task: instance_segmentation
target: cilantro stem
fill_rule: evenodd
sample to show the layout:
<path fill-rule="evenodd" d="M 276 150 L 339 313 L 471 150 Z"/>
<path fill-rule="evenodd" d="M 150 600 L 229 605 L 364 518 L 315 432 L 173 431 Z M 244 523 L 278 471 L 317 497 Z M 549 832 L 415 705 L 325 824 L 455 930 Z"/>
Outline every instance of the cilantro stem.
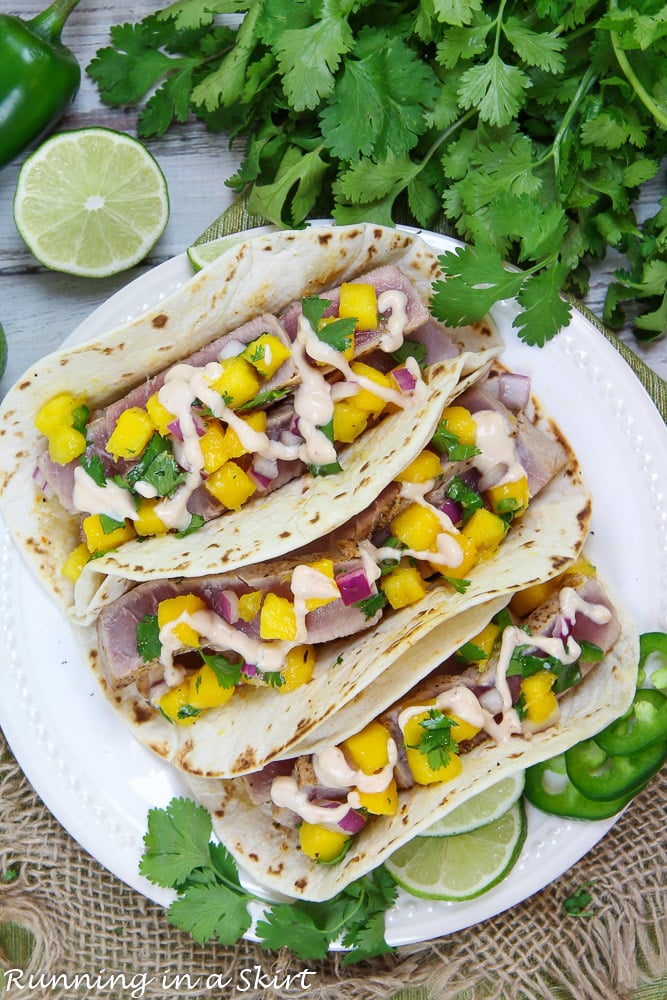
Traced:
<path fill-rule="evenodd" d="M 624 49 L 620 47 L 618 33 L 612 30 L 610 33 L 613 50 L 622 71 L 639 99 L 662 127 L 667 129 L 667 112 L 654 101 L 634 72 Z M 612 0 L 611 7 L 617 7 L 617 3 Z"/>
<path fill-rule="evenodd" d="M 583 98 L 593 85 L 597 77 L 592 67 L 588 67 L 581 79 L 576 92 L 564 116 L 552 143 L 550 153 L 544 158 L 543 162 L 551 156 L 553 160 L 556 177 L 560 177 L 560 147 L 570 127 L 573 118 Z"/>

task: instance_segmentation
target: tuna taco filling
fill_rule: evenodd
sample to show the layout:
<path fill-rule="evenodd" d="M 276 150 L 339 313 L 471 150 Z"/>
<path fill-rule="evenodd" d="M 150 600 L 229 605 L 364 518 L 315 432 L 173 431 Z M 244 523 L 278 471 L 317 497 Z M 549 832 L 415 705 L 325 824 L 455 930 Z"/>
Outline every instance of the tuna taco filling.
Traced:
<path fill-rule="evenodd" d="M 441 591 L 443 612 L 446 616 L 447 592 L 464 593 L 476 566 L 496 556 L 513 524 L 566 462 L 568 452 L 559 440 L 531 422 L 528 379 L 498 370 L 446 406 L 430 443 L 366 510 L 331 533 L 282 561 L 276 560 L 228 573 L 188 579 L 144 581 L 102 609 L 96 626 L 107 688 L 114 692 L 135 683 L 140 694 L 174 723 L 191 726 L 205 711 L 225 705 L 237 689 L 247 685 L 268 686 L 284 694 L 312 680 L 322 648 L 375 627 L 385 615 L 418 604 L 429 593 Z M 509 393 L 512 410 L 500 400 Z"/>
<path fill-rule="evenodd" d="M 329 291 L 297 301 L 279 315 L 262 314 L 145 382 L 103 410 L 89 412 L 85 394 L 62 393 L 46 402 L 36 415 L 36 427 L 47 439 L 35 471 L 35 480 L 48 495 L 55 494 L 66 511 L 81 518 L 82 543 L 66 563 L 64 574 L 75 581 L 85 562 L 132 539 L 171 533 L 187 533 L 230 510 L 238 510 L 252 497 L 264 495 L 308 471 L 318 476 L 340 473 L 339 451 L 393 412 L 420 404 L 424 391 L 422 368 L 460 353 L 441 326 L 431 319 L 414 286 L 397 267 L 386 265 Z"/>
<path fill-rule="evenodd" d="M 535 601 L 544 597 L 544 586 L 521 592 L 475 636 L 407 694 L 358 732 L 340 742 L 295 759 L 271 762 L 262 771 L 239 778 L 255 805 L 270 810 L 275 824 L 297 829 L 301 851 L 316 862 L 341 861 L 355 836 L 378 816 L 392 817 L 399 811 L 399 800 L 426 785 L 454 783 L 466 767 L 466 752 L 485 741 L 506 745 L 511 753 L 511 742 L 559 725 L 561 699 L 581 682 L 619 639 L 620 626 L 616 610 L 583 558 L 573 569 L 546 586 L 552 594 L 535 608 Z"/>

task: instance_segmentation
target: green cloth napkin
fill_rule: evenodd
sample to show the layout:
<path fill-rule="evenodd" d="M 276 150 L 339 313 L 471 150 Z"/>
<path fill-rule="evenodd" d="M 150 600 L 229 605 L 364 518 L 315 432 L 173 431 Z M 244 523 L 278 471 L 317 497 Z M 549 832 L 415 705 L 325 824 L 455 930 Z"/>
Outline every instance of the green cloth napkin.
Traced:
<path fill-rule="evenodd" d="M 667 422 L 667 383 L 611 331 L 606 328 L 599 318 L 580 302 L 569 295 L 568 299 L 576 309 L 586 317 L 612 344 L 628 364 L 642 384 L 655 404 L 664 421 Z M 248 212 L 245 202 L 240 198 L 226 209 L 195 241 L 195 245 L 206 243 L 219 238 L 269 224 L 268 220 Z"/>

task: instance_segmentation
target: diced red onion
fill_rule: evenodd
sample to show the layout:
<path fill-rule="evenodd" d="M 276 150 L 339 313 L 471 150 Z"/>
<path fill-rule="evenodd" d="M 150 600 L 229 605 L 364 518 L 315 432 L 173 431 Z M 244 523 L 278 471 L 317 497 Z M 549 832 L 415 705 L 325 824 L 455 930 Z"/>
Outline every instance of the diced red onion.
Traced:
<path fill-rule="evenodd" d="M 238 596 L 232 589 L 224 589 L 219 596 L 219 609 L 221 615 L 227 623 L 232 624 L 238 621 L 239 616 L 238 609 Z"/>
<path fill-rule="evenodd" d="M 176 419 L 167 424 L 167 429 L 171 435 L 179 441 L 183 442 L 183 436 L 180 425 L 180 421 Z"/>
<path fill-rule="evenodd" d="M 253 460 L 252 467 L 253 474 L 265 481 L 265 486 L 278 476 L 278 464 L 277 460 L 260 455 L 256 455 Z"/>
<path fill-rule="evenodd" d="M 356 834 L 366 825 L 366 817 L 361 813 L 351 808 L 337 824 L 342 831 L 351 834 Z"/>
<path fill-rule="evenodd" d="M 356 567 L 335 576 L 335 581 L 340 592 L 341 598 L 345 606 L 350 606 L 359 601 L 364 600 L 371 596 L 373 591 L 370 583 L 363 568 L 361 567 Z"/>
<path fill-rule="evenodd" d="M 506 372 L 499 375 L 498 380 L 498 400 L 509 409 L 515 412 L 525 409 L 529 401 L 530 396 L 531 380 L 529 376 Z"/>
<path fill-rule="evenodd" d="M 449 498 L 445 498 L 440 507 L 441 511 L 452 521 L 452 524 L 456 525 L 460 522 L 462 515 L 462 510 L 460 504 Z"/>
<path fill-rule="evenodd" d="M 258 670 L 255 665 L 249 664 L 244 662 L 244 663 L 241 669 L 241 673 L 249 677 L 253 677 L 258 674 Z"/>
<path fill-rule="evenodd" d="M 398 386 L 401 392 L 406 393 L 412 392 L 414 390 L 416 383 L 416 379 L 406 366 L 392 370 L 392 375 Z"/>
<path fill-rule="evenodd" d="M 478 696 L 480 705 L 493 716 L 497 715 L 501 712 L 503 707 L 502 702 L 502 697 L 497 688 L 489 688 Z"/>

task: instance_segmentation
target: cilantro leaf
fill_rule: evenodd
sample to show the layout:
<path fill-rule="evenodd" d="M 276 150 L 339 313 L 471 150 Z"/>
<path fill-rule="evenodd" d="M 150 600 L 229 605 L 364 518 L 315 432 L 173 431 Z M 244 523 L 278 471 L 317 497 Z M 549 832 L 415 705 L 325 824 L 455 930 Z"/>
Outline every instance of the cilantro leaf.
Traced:
<path fill-rule="evenodd" d="M 150 615 L 146 614 L 137 624 L 136 629 L 136 640 L 137 650 L 141 656 L 144 662 L 148 663 L 159 659 L 162 648 L 159 636 L 160 630 L 157 615 Z"/>
<path fill-rule="evenodd" d="M 99 455 L 92 455 L 88 457 L 85 452 L 80 458 L 80 464 L 98 486 L 106 486 L 106 475 L 102 461 Z"/>
<path fill-rule="evenodd" d="M 482 246 L 475 249 L 467 247 L 443 255 L 438 259 L 445 278 L 434 282 L 431 308 L 434 315 L 448 326 L 457 326 L 481 321 L 495 302 L 501 299 L 516 297 L 524 284 L 524 274 L 507 270 L 499 253 L 491 247 Z"/>
<path fill-rule="evenodd" d="M 154 487 L 159 497 L 171 496 L 178 485 L 185 480 L 186 474 L 178 465 L 173 455 L 170 440 L 156 433 L 151 438 L 140 459 L 125 476 L 125 480 L 130 487 L 135 486 L 137 482 L 143 481 Z"/>
<path fill-rule="evenodd" d="M 168 910 L 168 919 L 174 926 L 191 934 L 195 941 L 202 944 L 214 939 L 223 945 L 235 944 L 250 927 L 252 920 L 247 907 L 248 900 L 246 896 L 237 894 L 224 885 L 194 885 L 186 888 L 180 897 L 171 903 Z"/>
<path fill-rule="evenodd" d="M 140 864 L 140 873 L 156 884 L 165 887 L 182 885 L 197 869 L 205 869 L 210 865 L 209 842 L 212 832 L 211 818 L 206 809 L 185 798 L 174 798 L 165 809 L 153 808 L 148 812 L 148 830 L 144 837 L 145 848 Z"/>
<path fill-rule="evenodd" d="M 223 688 L 230 688 L 235 686 L 240 683 L 243 660 L 238 660 L 235 662 L 231 661 L 221 653 L 209 654 L 200 649 L 200 654 L 203 660 L 214 672 L 219 685 Z"/>
<path fill-rule="evenodd" d="M 204 517 L 199 514 L 192 514 L 190 521 L 187 527 L 175 533 L 177 538 L 183 538 L 195 532 L 204 525 L 205 521 Z"/>
<path fill-rule="evenodd" d="M 327 14 L 326 9 L 322 19 L 307 26 L 285 30 L 278 38 L 276 46 L 278 62 L 283 78 L 283 83 L 289 104 L 296 112 L 316 108 L 323 98 L 330 95 L 335 85 L 335 73 L 341 62 L 341 56 L 349 51 L 353 43 L 353 35 L 348 23 L 336 13 Z"/>
<path fill-rule="evenodd" d="M 358 602 L 355 602 L 353 606 L 359 608 L 362 612 L 367 620 L 373 618 L 388 602 L 386 596 L 383 591 L 379 590 L 378 593 Z"/>
<path fill-rule="evenodd" d="M 418 722 L 423 731 L 419 743 L 407 746 L 411 749 L 417 749 L 421 753 L 426 756 L 430 767 L 435 770 L 448 764 L 452 755 L 458 753 L 458 745 L 451 733 L 451 729 L 455 726 L 454 720 L 446 715 L 439 709 L 430 709 L 427 716 Z"/>
<path fill-rule="evenodd" d="M 117 529 L 125 527 L 125 521 L 116 519 L 104 514 L 100 514 L 99 519 L 100 525 L 104 534 L 111 534 Z"/>

